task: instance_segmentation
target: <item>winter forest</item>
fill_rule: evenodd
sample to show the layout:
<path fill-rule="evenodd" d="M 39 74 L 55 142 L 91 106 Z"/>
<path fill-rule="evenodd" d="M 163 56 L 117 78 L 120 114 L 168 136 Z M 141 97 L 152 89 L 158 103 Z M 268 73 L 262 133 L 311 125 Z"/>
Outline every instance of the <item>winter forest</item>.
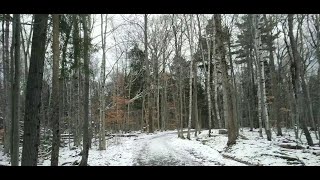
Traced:
<path fill-rule="evenodd" d="M 320 166 L 320 161 L 320 14 L 33 14 L 0 14 L 0 166 Z"/>

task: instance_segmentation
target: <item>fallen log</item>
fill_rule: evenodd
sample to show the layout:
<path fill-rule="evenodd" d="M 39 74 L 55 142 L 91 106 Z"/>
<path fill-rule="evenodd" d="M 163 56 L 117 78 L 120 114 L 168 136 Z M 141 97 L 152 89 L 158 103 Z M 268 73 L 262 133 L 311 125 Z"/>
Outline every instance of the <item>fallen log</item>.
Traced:
<path fill-rule="evenodd" d="M 279 144 L 280 147 L 288 149 L 306 149 L 302 146 L 300 145 L 295 144 L 297 145 L 289 144 Z"/>
<path fill-rule="evenodd" d="M 106 136 L 120 137 L 139 137 L 137 135 L 133 134 L 106 134 Z"/>

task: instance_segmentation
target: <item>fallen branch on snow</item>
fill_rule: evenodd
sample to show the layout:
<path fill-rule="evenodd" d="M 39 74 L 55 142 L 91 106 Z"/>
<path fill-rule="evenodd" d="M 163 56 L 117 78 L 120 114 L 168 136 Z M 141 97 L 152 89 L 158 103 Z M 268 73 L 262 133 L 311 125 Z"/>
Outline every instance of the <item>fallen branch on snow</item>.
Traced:
<path fill-rule="evenodd" d="M 305 163 L 301 160 L 297 158 L 288 156 L 281 155 L 271 154 L 261 154 L 263 157 L 263 155 L 266 156 L 271 156 L 280 158 L 285 159 L 288 161 L 297 161 L 304 166 L 305 166 Z"/>
<path fill-rule="evenodd" d="M 290 149 L 305 149 L 303 146 L 299 145 L 295 144 L 297 145 L 287 144 L 279 144 L 280 147 Z"/>
<path fill-rule="evenodd" d="M 220 154 L 225 158 L 230 159 L 241 163 L 245 164 L 249 166 L 263 166 L 260 164 L 255 164 L 245 161 L 229 155 L 224 154 Z"/>

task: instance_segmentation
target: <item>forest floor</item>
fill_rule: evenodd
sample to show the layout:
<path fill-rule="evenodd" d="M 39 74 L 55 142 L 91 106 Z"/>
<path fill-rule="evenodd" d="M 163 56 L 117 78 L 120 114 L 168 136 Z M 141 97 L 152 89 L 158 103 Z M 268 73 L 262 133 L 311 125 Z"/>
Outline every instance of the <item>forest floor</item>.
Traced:
<path fill-rule="evenodd" d="M 320 147 L 317 145 L 310 147 L 306 145 L 305 137 L 301 135 L 301 142 L 295 143 L 294 132 L 291 130 L 283 129 L 283 136 L 276 136 L 273 131 L 272 141 L 267 141 L 265 134 L 263 138 L 259 137 L 258 128 L 250 132 L 248 128 L 240 129 L 240 136 L 236 144 L 229 148 L 226 147 L 227 139 L 227 134 L 218 134 L 218 130 L 214 129 L 211 137 L 208 137 L 208 131 L 204 130 L 196 138 L 192 132 L 191 140 L 178 138 L 176 131 L 157 132 L 150 134 L 135 132 L 128 134 L 122 134 L 122 136 L 130 135 L 127 137 L 113 136 L 107 140 L 107 150 L 98 151 L 98 142 L 94 141 L 90 150 L 88 164 L 91 166 L 244 166 L 248 165 L 257 166 L 320 166 Z M 80 148 L 71 147 L 71 149 L 67 146 L 60 149 L 59 165 L 67 166 L 76 165 L 81 161 Z M 0 144 L 0 165 L 9 165 L 9 158 L 3 155 L 3 148 Z M 39 165 L 47 166 L 50 165 L 50 154 L 44 158 L 39 158 Z M 311 133 L 315 144 L 317 141 L 314 132 Z"/>

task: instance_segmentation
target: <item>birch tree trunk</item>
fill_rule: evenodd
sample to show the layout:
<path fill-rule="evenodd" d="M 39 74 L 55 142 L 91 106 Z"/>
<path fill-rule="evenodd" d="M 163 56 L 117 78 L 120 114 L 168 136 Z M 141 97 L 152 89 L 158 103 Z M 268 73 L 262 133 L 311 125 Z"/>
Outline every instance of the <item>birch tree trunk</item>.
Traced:
<path fill-rule="evenodd" d="M 214 93 L 215 107 L 216 115 L 218 123 L 219 128 L 222 128 L 222 122 L 220 116 L 219 108 L 218 103 L 218 72 L 217 68 L 218 62 L 216 58 L 215 49 L 215 33 L 213 33 L 213 40 L 212 38 L 213 44 L 213 48 L 212 52 L 214 61 L 213 73 L 214 79 Z M 213 20 L 213 27 L 215 27 L 215 24 Z M 227 121 L 226 123 L 225 122 L 227 128 Z M 215 31 L 214 29 L 213 32 Z"/>
<path fill-rule="evenodd" d="M 262 102 L 261 96 L 262 92 L 261 94 L 261 88 L 260 84 L 261 80 L 260 78 L 260 74 L 261 73 L 257 73 L 257 78 L 258 84 L 257 88 L 258 104 L 258 113 L 259 129 L 259 136 L 262 137 L 263 137 L 262 130 L 262 109 L 261 100 Z M 257 62 L 257 65 L 258 69 L 260 69 L 260 67 Z M 258 70 L 258 72 L 262 71 L 260 70 Z"/>
<path fill-rule="evenodd" d="M 261 36 L 262 18 L 259 17 L 261 16 L 257 14 L 254 18 L 254 31 L 255 39 L 254 46 L 256 54 L 257 64 L 259 63 L 258 73 L 260 78 L 259 77 L 258 85 L 260 85 L 260 92 L 261 96 L 260 100 L 262 112 L 262 115 L 265 121 L 265 128 L 268 142 L 269 141 L 271 141 L 271 132 L 269 122 L 268 108 L 267 107 L 266 97 L 265 78 L 265 73 L 264 62 L 262 54 L 262 47 Z M 255 28 L 256 26 L 257 28 L 257 29 Z"/>

